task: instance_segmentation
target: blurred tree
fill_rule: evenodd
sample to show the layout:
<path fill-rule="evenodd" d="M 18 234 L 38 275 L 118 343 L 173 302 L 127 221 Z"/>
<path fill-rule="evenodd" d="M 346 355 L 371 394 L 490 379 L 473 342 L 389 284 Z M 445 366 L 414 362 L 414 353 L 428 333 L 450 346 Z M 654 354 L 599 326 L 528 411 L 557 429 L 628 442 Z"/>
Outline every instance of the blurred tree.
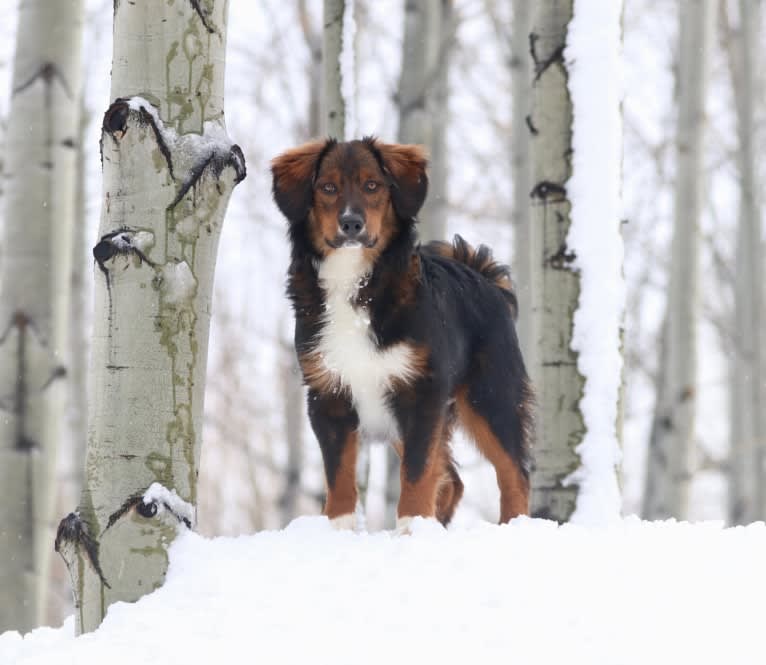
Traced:
<path fill-rule="evenodd" d="M 246 176 L 243 152 L 227 138 L 223 114 L 223 90 L 228 2 L 157 4 L 148 0 L 114 3 L 114 46 L 111 98 L 115 100 L 105 113 L 102 130 L 104 193 L 100 240 L 93 249 L 96 279 L 94 335 L 85 486 L 78 511 L 62 520 L 55 542 L 72 575 L 78 633 L 96 629 L 112 602 L 134 600 L 162 584 L 167 565 L 166 548 L 179 526 L 194 527 L 212 285 L 220 230 L 232 188 Z M 152 495 L 145 493 L 156 482 Z"/>
<path fill-rule="evenodd" d="M 345 7 L 345 0 L 324 0 L 324 23 L 322 49 L 323 73 L 323 134 L 343 141 L 345 137 L 346 114 L 345 103 L 342 92 L 342 84 L 341 57 L 343 53 L 343 31 Z"/>
<path fill-rule="evenodd" d="M 23 0 L 19 5 L 19 22 L 7 135 L 5 218 L 1 245 L 4 251 L 0 281 L 0 475 L 4 498 L 0 506 L 0 630 L 11 629 L 26 631 L 38 626 L 44 611 L 48 582 L 56 447 L 68 435 L 64 426 L 67 391 L 69 306 L 78 124 L 83 8 L 82 0 Z"/>
<path fill-rule="evenodd" d="M 657 397 L 649 444 L 649 454 L 642 512 L 645 519 L 686 518 L 688 509 L 689 489 L 694 469 L 695 437 L 694 429 L 697 386 L 697 327 L 699 312 L 699 230 L 704 188 L 703 152 L 705 123 L 705 102 L 714 4 L 713 0 L 700 0 L 694 3 L 680 3 L 679 11 L 678 113 L 676 147 L 675 216 L 666 311 L 659 371 Z"/>
<path fill-rule="evenodd" d="M 731 524 L 745 524 L 766 518 L 766 408 L 766 386 L 763 327 L 764 320 L 763 245 L 761 214 L 756 153 L 759 143 L 755 115 L 756 99 L 762 98 L 756 75 L 756 64 L 760 56 L 761 30 L 760 2 L 739 0 L 739 23 L 736 32 L 730 27 L 728 2 L 721 2 L 719 6 L 736 108 L 738 146 L 736 159 L 739 176 L 740 196 L 734 279 L 735 309 L 734 342 L 730 351 L 730 442 L 728 519 Z"/>

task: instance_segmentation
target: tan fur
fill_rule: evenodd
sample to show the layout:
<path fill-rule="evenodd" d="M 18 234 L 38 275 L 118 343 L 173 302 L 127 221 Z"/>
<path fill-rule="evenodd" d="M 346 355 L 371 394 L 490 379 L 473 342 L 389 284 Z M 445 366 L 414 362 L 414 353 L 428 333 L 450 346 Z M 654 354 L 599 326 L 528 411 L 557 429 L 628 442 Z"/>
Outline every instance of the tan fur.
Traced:
<path fill-rule="evenodd" d="M 458 391 L 456 402 L 460 423 L 473 439 L 479 450 L 494 466 L 501 496 L 500 517 L 500 522 L 504 523 L 517 516 L 529 514 L 529 484 L 522 471 L 513 459 L 503 448 L 484 418 L 473 409 L 468 399 L 465 388 Z"/>
<path fill-rule="evenodd" d="M 346 442 L 332 488 L 328 486 L 324 514 L 331 519 L 344 515 L 355 513 L 357 499 L 356 474 L 356 462 L 358 453 L 359 441 L 358 432 L 351 432 Z"/>

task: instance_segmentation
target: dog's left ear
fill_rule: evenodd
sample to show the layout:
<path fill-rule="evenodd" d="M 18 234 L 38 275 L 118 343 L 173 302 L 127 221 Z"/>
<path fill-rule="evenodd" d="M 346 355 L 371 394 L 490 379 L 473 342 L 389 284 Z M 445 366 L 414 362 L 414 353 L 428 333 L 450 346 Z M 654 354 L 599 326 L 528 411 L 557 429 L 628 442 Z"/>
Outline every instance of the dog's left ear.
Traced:
<path fill-rule="evenodd" d="M 271 170 L 273 178 L 272 189 L 275 202 L 287 219 L 291 222 L 299 222 L 305 219 L 313 203 L 313 191 L 314 181 L 319 162 L 322 156 L 335 142 L 331 140 L 311 142 L 289 150 L 273 159 L 271 163 Z"/>
<path fill-rule="evenodd" d="M 428 187 L 428 180 L 426 169 L 428 163 L 425 148 L 419 145 L 386 144 L 371 138 L 364 139 L 380 162 L 384 172 L 391 178 L 391 196 L 394 207 L 398 216 L 404 219 L 413 219 L 421 208 L 426 198 Z"/>

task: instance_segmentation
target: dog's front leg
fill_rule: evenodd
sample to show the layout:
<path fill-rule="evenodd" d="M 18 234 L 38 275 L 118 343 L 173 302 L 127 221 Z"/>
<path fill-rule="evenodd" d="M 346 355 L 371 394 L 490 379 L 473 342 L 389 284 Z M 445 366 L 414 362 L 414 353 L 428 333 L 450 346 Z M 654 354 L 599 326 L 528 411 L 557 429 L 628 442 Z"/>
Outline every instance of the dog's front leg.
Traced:
<path fill-rule="evenodd" d="M 324 513 L 337 528 L 353 529 L 355 525 L 355 513 L 357 498 L 356 475 L 356 463 L 359 443 L 358 426 L 358 417 L 350 401 L 345 394 L 327 395 L 311 389 L 308 393 L 308 411 L 310 420 L 322 452 L 327 488 L 327 495 Z"/>
<path fill-rule="evenodd" d="M 397 511 L 397 532 L 408 533 L 413 518 L 418 516 L 432 518 L 436 516 L 437 498 L 440 484 L 443 480 L 445 472 L 444 437 L 447 425 L 445 415 L 446 401 L 439 396 L 418 391 L 417 387 L 409 394 L 399 394 L 394 399 L 394 407 L 402 439 L 403 448 L 401 458 L 402 462 L 400 471 L 401 491 Z"/>

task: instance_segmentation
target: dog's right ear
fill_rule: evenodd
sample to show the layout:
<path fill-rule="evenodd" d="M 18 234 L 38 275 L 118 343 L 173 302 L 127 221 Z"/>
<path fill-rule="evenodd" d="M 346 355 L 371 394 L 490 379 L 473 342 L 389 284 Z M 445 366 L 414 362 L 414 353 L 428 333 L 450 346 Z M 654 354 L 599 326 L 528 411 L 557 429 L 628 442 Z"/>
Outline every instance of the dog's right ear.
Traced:
<path fill-rule="evenodd" d="M 273 178 L 272 190 L 275 201 L 280 210 L 290 222 L 297 222 L 305 219 L 313 202 L 313 188 L 320 160 L 330 147 L 335 144 L 334 140 L 329 139 L 322 141 L 314 141 L 289 150 L 273 159 L 271 163 L 271 170 Z"/>

